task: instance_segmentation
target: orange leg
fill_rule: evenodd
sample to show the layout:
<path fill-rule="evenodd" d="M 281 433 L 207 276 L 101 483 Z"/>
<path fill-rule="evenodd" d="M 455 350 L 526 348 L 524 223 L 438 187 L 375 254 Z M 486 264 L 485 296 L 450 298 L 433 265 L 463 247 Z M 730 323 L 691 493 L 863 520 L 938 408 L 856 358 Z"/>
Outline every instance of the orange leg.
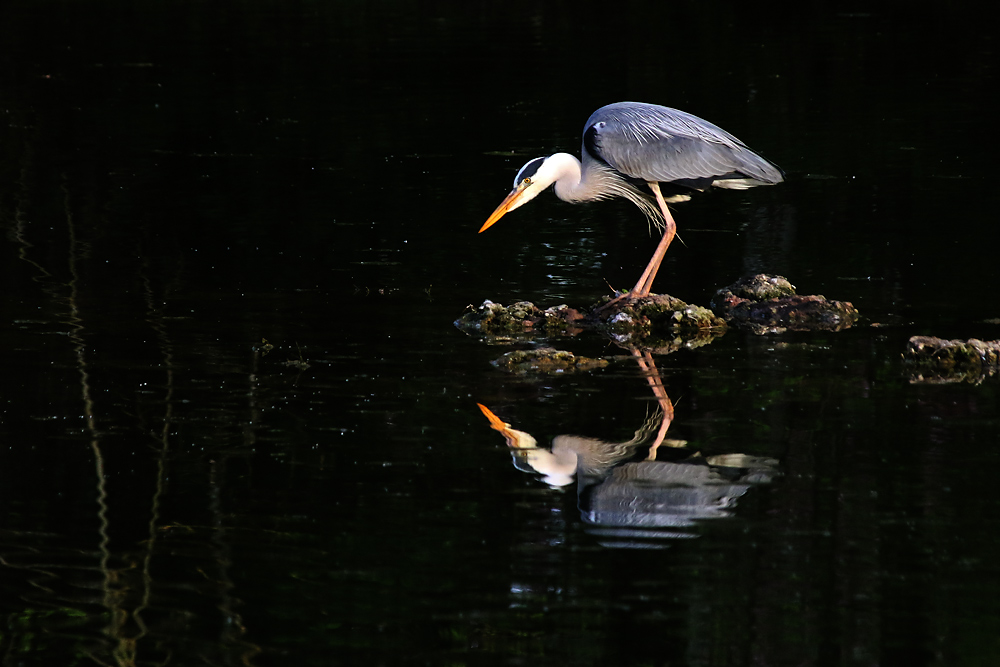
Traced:
<path fill-rule="evenodd" d="M 655 196 L 664 218 L 665 224 L 663 235 L 650 261 L 641 277 L 628 295 L 633 298 L 648 296 L 654 279 L 667 250 L 676 232 L 676 224 L 672 217 L 659 189 L 658 183 L 654 182 L 647 183 Z"/>
<path fill-rule="evenodd" d="M 659 189 L 658 182 L 647 182 L 654 194 L 664 218 L 665 225 L 663 235 L 650 261 L 635 286 L 628 292 L 615 297 L 594 312 L 599 313 L 627 299 L 634 299 L 649 296 L 653 281 L 668 248 L 676 233 L 676 225 Z"/>
<path fill-rule="evenodd" d="M 661 377 L 654 363 L 651 353 L 647 351 L 643 352 L 633 348 L 631 351 L 648 381 L 660 405 L 663 416 L 656 438 L 651 445 L 647 460 L 655 460 L 657 450 L 663 441 L 674 417 L 674 410 L 672 402 L 667 394 Z"/>

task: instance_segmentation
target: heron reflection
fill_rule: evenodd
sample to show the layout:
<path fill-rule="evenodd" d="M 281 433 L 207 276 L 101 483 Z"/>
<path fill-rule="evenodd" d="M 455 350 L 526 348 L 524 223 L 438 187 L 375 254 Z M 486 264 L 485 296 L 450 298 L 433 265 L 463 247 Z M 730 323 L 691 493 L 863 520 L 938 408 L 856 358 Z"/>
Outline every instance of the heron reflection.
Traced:
<path fill-rule="evenodd" d="M 553 438 L 551 448 L 540 447 L 533 436 L 506 423 L 484 405 L 477 404 L 494 429 L 502 434 L 511 450 L 515 468 L 541 475 L 544 482 L 553 487 L 566 487 L 576 479 L 579 511 L 590 532 L 599 535 L 605 543 L 621 546 L 649 546 L 648 538 L 694 537 L 692 529 L 697 521 L 731 516 L 738 499 L 754 486 L 771 482 L 779 473 L 777 460 L 737 453 L 708 456 L 686 450 L 684 441 L 670 440 L 665 437 L 673 417 L 673 408 L 650 356 L 638 355 L 660 405 L 655 413 L 644 421 L 628 441 L 614 442 L 577 435 L 560 435 Z"/>

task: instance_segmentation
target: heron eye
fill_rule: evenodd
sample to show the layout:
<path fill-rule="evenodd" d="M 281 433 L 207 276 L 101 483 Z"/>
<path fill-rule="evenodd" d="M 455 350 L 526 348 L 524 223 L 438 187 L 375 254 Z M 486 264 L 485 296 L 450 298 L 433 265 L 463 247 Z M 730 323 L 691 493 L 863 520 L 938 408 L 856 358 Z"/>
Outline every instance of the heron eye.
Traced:
<path fill-rule="evenodd" d="M 523 179 L 522 183 L 525 185 L 530 185 L 531 183 L 531 179 L 527 177 Z"/>

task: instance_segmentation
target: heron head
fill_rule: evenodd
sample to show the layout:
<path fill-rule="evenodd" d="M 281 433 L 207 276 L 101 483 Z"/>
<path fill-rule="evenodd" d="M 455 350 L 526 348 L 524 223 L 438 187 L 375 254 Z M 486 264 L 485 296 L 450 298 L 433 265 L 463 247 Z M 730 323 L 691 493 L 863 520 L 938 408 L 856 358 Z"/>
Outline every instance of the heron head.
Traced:
<path fill-rule="evenodd" d="M 487 220 L 479 231 L 481 233 L 491 226 L 505 214 L 527 203 L 548 187 L 557 179 L 558 175 L 547 163 L 550 157 L 539 157 L 531 160 L 520 169 L 514 180 L 513 189 Z"/>

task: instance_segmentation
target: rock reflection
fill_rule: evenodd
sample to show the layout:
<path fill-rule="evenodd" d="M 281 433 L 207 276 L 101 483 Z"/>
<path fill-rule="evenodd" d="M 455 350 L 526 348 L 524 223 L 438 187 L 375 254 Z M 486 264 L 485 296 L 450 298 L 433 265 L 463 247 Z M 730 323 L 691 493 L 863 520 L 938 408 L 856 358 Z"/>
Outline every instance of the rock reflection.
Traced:
<path fill-rule="evenodd" d="M 597 535 L 605 546 L 634 547 L 656 547 L 656 539 L 696 537 L 694 529 L 698 521 L 730 517 L 738 499 L 753 486 L 770 483 L 779 473 L 777 460 L 737 453 L 709 456 L 687 450 L 685 441 L 667 439 L 666 434 L 673 419 L 673 408 L 650 354 L 634 352 L 658 400 L 659 407 L 635 432 L 634 437 L 624 442 L 614 442 L 577 435 L 560 435 L 553 438 L 551 449 L 540 447 L 533 436 L 506 423 L 485 406 L 477 404 L 494 429 L 502 434 L 511 450 L 515 467 L 523 471 L 542 475 L 543 482 L 553 487 L 566 487 L 576 479 L 579 511 L 591 534 Z"/>

